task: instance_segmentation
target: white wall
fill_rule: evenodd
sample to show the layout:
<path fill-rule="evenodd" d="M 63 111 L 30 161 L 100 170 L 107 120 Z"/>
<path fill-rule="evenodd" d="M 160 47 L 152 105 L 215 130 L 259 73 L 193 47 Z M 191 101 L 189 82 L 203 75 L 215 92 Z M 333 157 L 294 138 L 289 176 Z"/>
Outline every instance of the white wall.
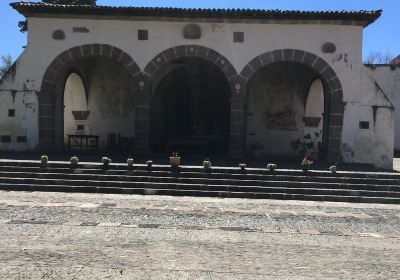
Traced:
<path fill-rule="evenodd" d="M 376 94 L 374 82 L 364 70 L 361 60 L 362 38 L 362 27 L 356 26 L 317 24 L 268 24 L 246 23 L 199 23 L 202 29 L 202 37 L 197 40 L 187 40 L 182 37 L 182 28 L 188 23 L 184 22 L 173 22 L 104 20 L 29 18 L 28 46 L 19 59 L 15 79 L 11 84 L 12 90 L 23 91 L 39 91 L 42 77 L 47 67 L 57 55 L 70 48 L 80 45 L 95 43 L 102 43 L 114 45 L 129 54 L 139 66 L 143 70 L 147 63 L 159 53 L 171 47 L 186 44 L 197 44 L 213 49 L 225 56 L 231 62 L 238 72 L 257 55 L 278 49 L 293 48 L 308 51 L 326 60 L 335 71 L 342 84 L 344 96 L 344 102 L 346 102 L 345 119 L 342 137 L 342 151 L 345 147 L 352 151 L 353 157 L 343 156 L 346 161 L 357 162 L 375 163 L 382 165 L 376 158 L 380 158 L 382 153 L 372 154 L 366 158 L 355 152 L 355 145 L 359 143 L 355 132 L 358 128 L 358 122 L 360 118 L 352 108 L 353 104 L 357 107 L 378 105 L 384 101 L 384 95 Z M 321 46 L 326 42 L 333 42 L 338 50 L 333 54 L 322 53 Z M 232 43 L 233 31 L 244 31 L 245 43 Z M 56 28 L 65 31 L 66 39 L 61 41 L 53 40 L 51 35 Z M 139 41 L 137 38 L 137 29 L 149 29 L 149 41 Z M 87 27 L 90 33 L 72 33 L 72 27 Z M 387 137 L 381 141 L 385 147 L 384 152 L 390 150 L 391 140 Z M 31 128 L 31 135 L 36 135 L 35 141 L 37 142 L 37 124 Z M 0 89 L 6 89 L 3 83 Z"/>
<path fill-rule="evenodd" d="M 382 65 L 378 65 L 372 68 L 367 66 L 368 70 L 388 97 L 392 103 L 395 108 L 395 149 L 400 151 L 400 66 Z"/>

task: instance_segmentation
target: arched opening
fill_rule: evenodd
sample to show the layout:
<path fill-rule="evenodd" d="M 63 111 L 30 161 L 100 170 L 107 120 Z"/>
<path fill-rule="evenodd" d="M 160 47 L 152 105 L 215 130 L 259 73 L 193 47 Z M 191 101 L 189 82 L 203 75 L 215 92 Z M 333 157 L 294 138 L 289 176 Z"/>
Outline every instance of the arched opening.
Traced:
<path fill-rule="evenodd" d="M 65 140 L 68 134 L 73 135 L 80 134 L 96 136 L 98 140 L 98 148 L 110 148 L 110 135 L 114 135 L 114 143 L 120 144 L 119 140 L 126 140 L 125 143 L 131 145 L 135 136 L 135 95 L 139 91 L 138 83 L 135 79 L 140 73 L 138 66 L 128 54 L 113 46 L 104 44 L 88 44 L 69 49 L 57 56 L 47 68 L 41 83 L 41 91 L 38 96 L 39 110 L 39 148 L 46 151 L 62 150 L 65 146 Z"/>
<path fill-rule="evenodd" d="M 64 112 L 63 116 L 64 130 L 64 143 L 68 144 L 69 135 L 76 135 L 79 140 L 79 135 L 94 136 L 98 137 L 97 142 L 94 137 L 89 140 L 92 148 L 96 141 L 99 149 L 113 149 L 122 148 L 125 144 L 129 142 L 133 143 L 135 132 L 134 121 L 134 116 L 135 98 L 132 89 L 134 85 L 129 73 L 125 67 L 120 63 L 110 58 L 100 57 L 92 57 L 83 59 L 74 63 L 72 67 L 81 73 L 81 77 L 77 73 L 67 74 L 64 90 Z"/>
<path fill-rule="evenodd" d="M 82 79 L 79 74 L 73 72 L 68 75 L 65 83 L 64 96 L 64 143 L 68 143 L 68 139 L 67 135 L 81 134 L 85 134 L 87 129 L 87 117 L 88 113 L 87 98 L 84 83 Z"/>
<path fill-rule="evenodd" d="M 315 153 L 318 157 L 326 150 L 327 144 L 324 126 L 328 123 L 323 120 L 324 113 L 327 109 L 324 100 L 324 87 L 316 71 L 305 65 L 287 61 L 269 63 L 255 72 L 248 82 L 247 92 L 248 96 L 247 105 L 247 118 L 246 148 L 249 154 L 279 157 L 289 157 L 304 153 L 303 148 L 307 148 L 307 153 Z"/>
<path fill-rule="evenodd" d="M 153 77 L 153 88 L 150 103 L 150 147 L 153 152 L 169 152 L 174 151 L 207 154 L 227 153 L 229 146 L 230 112 L 230 85 L 224 73 L 214 64 L 203 59 L 186 57 L 174 60 L 162 66 Z"/>

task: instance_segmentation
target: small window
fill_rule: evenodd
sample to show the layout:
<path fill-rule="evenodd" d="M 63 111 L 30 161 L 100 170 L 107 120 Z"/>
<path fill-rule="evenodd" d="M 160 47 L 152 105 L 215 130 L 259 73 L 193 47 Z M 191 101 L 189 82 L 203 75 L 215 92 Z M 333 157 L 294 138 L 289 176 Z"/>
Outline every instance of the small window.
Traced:
<path fill-rule="evenodd" d="M 15 109 L 9 109 L 8 112 L 8 116 L 11 117 L 15 117 Z"/>
<path fill-rule="evenodd" d="M 138 40 L 148 40 L 148 30 L 138 30 Z"/>
<path fill-rule="evenodd" d="M 233 42 L 240 42 L 238 43 L 244 42 L 244 32 L 234 32 L 233 35 Z"/>
<path fill-rule="evenodd" d="M 369 122 L 367 121 L 360 121 L 359 124 L 359 128 L 362 129 L 369 129 Z"/>
<path fill-rule="evenodd" d="M 20 143 L 26 143 L 27 141 L 27 136 L 17 136 L 17 142 Z"/>
<path fill-rule="evenodd" d="M 77 125 L 77 130 L 83 131 L 84 129 L 84 125 Z"/>
<path fill-rule="evenodd" d="M 1 142 L 6 143 L 10 143 L 11 141 L 11 136 L 9 135 L 5 135 L 1 136 Z"/>

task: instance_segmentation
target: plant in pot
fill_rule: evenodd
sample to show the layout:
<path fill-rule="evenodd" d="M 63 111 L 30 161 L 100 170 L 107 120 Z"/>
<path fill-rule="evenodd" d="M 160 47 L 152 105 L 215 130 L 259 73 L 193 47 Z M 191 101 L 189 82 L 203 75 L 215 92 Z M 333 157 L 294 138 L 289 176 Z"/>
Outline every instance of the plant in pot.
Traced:
<path fill-rule="evenodd" d="M 174 152 L 170 157 L 170 164 L 172 168 L 178 168 L 180 165 L 180 161 L 181 159 L 178 153 Z"/>
<path fill-rule="evenodd" d="M 329 167 L 330 172 L 334 174 L 337 172 L 337 163 L 335 163 Z"/>
<path fill-rule="evenodd" d="M 101 161 L 103 164 L 103 168 L 107 168 L 111 163 L 112 161 L 109 157 L 103 156 L 101 160 Z"/>
<path fill-rule="evenodd" d="M 212 164 L 210 160 L 208 159 L 210 158 L 206 158 L 203 162 L 203 167 L 205 171 L 210 171 L 211 169 Z"/>
<path fill-rule="evenodd" d="M 322 148 L 322 144 L 320 140 L 322 135 L 322 131 L 320 132 L 316 132 L 315 131 L 313 135 L 309 134 L 306 134 L 302 139 L 298 138 L 298 139 L 291 142 L 291 146 L 294 151 L 298 154 L 301 155 L 305 155 L 310 159 L 316 161 L 314 160 L 319 160 L 321 154 Z"/>
<path fill-rule="evenodd" d="M 48 167 L 48 156 L 44 154 L 43 154 L 40 159 L 40 166 L 41 168 L 45 168 Z"/>
<path fill-rule="evenodd" d="M 275 163 L 271 162 L 267 164 L 267 169 L 271 172 L 272 172 L 276 169 L 277 165 Z"/>
<path fill-rule="evenodd" d="M 246 164 L 244 163 L 239 163 L 239 168 L 243 171 L 247 170 L 246 169 Z"/>
<path fill-rule="evenodd" d="M 133 168 L 133 165 L 134 161 L 133 156 L 128 156 L 127 161 L 128 168 L 131 169 Z"/>
<path fill-rule="evenodd" d="M 70 157 L 70 164 L 72 168 L 76 168 L 78 167 L 79 159 L 77 156 L 74 156 Z"/>
<path fill-rule="evenodd" d="M 307 173 L 311 164 L 313 164 L 313 160 L 312 162 L 307 155 L 303 158 L 303 159 L 301 163 L 301 167 L 303 171 L 303 172 Z"/>
<path fill-rule="evenodd" d="M 152 169 L 153 161 L 151 160 L 147 160 L 146 163 L 148 170 L 151 170 Z"/>

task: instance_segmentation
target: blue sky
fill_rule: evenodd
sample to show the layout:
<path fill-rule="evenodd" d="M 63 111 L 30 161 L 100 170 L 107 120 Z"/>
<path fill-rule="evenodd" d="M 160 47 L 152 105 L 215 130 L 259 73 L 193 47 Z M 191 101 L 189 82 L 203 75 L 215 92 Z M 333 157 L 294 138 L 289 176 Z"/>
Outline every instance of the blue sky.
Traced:
<path fill-rule="evenodd" d="M 400 20 L 400 0 L 278 0 L 185 0 L 98 0 L 98 5 L 146 6 L 168 6 L 172 7 L 215 8 L 236 8 L 302 10 L 368 10 L 383 9 L 383 16 L 376 22 L 368 27 L 364 31 L 364 36 L 363 51 L 364 57 L 373 51 L 388 52 L 395 56 L 400 55 L 400 38 L 399 34 Z M 22 51 L 22 46 L 26 44 L 26 34 L 20 33 L 16 23 L 24 18 L 11 8 L 8 3 L 17 1 L 1 0 L 0 5 L 0 33 L 2 37 L 0 45 L 0 54 L 10 54 L 15 60 Z"/>

